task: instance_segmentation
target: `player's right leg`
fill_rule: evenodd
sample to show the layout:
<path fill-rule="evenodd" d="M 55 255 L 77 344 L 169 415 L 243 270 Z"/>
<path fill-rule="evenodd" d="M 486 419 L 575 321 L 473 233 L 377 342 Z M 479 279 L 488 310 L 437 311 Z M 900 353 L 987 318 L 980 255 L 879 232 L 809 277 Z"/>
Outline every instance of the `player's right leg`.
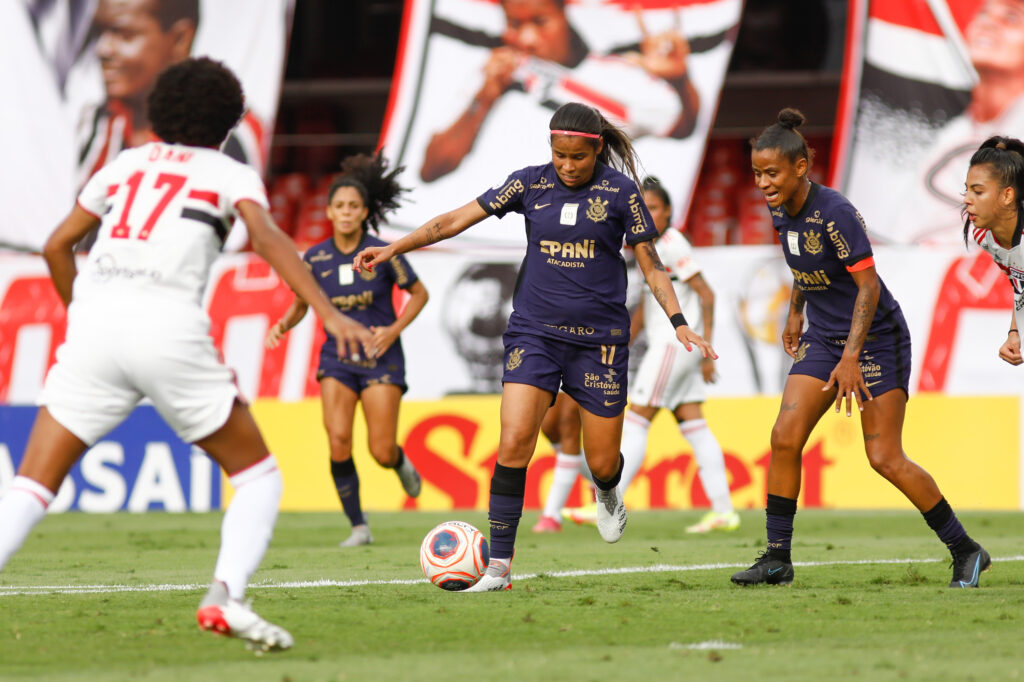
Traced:
<path fill-rule="evenodd" d="M 734 574 L 730 580 L 738 585 L 769 584 L 790 584 L 794 578 L 791 557 L 791 544 L 796 506 L 801 480 L 801 458 L 802 450 L 813 428 L 835 397 L 836 391 L 821 391 L 827 382 L 815 376 L 791 373 L 785 385 L 779 413 L 771 434 L 771 456 L 767 478 L 766 530 L 767 536 L 767 548 L 749 569 Z"/>
<path fill-rule="evenodd" d="M 0 571 L 22 545 L 33 527 L 44 518 L 46 510 L 73 464 L 87 450 L 87 445 L 55 419 L 45 407 L 41 407 L 34 422 L 26 449 L 16 476 L 0 502 L 0 561 Z"/>
<path fill-rule="evenodd" d="M 347 375 L 329 375 L 320 378 L 323 422 L 327 433 L 330 453 L 330 468 L 332 477 L 343 511 L 351 523 L 352 531 L 349 537 L 340 543 L 340 547 L 352 547 L 372 543 L 372 536 L 361 506 L 360 483 L 352 456 L 353 426 L 356 404 L 359 399 L 358 388 L 354 377 Z"/>
<path fill-rule="evenodd" d="M 420 475 L 397 441 L 397 425 L 403 386 L 381 382 L 365 387 L 360 395 L 367 427 L 369 452 L 381 466 L 394 470 L 406 494 L 415 499 L 420 493 L 422 484 Z"/>
<path fill-rule="evenodd" d="M 284 629 L 265 620 L 253 612 L 245 599 L 245 592 L 250 579 L 262 560 L 271 539 L 276 521 L 283 487 L 283 481 L 274 456 L 270 454 L 247 407 L 235 401 L 225 424 L 209 435 L 194 442 L 205 451 L 224 469 L 235 492 L 223 518 L 221 530 L 221 544 L 214 572 L 214 579 L 197 612 L 197 622 L 202 629 L 245 640 L 250 647 L 261 651 L 289 649 L 293 643 L 291 635 Z"/>

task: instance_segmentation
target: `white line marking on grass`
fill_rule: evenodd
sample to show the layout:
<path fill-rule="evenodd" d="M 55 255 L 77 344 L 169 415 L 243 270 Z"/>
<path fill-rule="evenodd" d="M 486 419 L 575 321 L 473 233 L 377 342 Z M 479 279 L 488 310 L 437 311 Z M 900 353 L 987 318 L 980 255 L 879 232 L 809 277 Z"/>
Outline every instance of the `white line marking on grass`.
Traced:
<path fill-rule="evenodd" d="M 9 596 L 47 594 L 98 594 L 152 592 L 202 591 L 207 589 L 208 584 L 175 584 L 115 585 L 0 585 L 0 597 Z M 513 575 L 513 580 L 529 580 L 541 577 L 556 578 L 619 575 L 645 573 L 688 572 L 748 567 L 749 563 L 715 563 L 713 564 L 683 565 L 658 564 L 649 566 L 559 571 Z M 427 579 L 355 580 L 344 581 L 325 579 L 307 581 L 261 582 L 251 584 L 249 589 L 301 589 L 321 587 L 358 587 L 376 585 L 410 585 L 428 583 Z M 795 567 L 822 567 L 852 565 L 884 565 L 914 563 L 935 563 L 948 561 L 948 559 L 928 558 L 903 558 L 899 559 L 872 559 L 833 561 L 794 562 Z M 1004 557 L 993 557 L 992 562 L 1007 562 L 1024 561 L 1024 554 Z"/>
<path fill-rule="evenodd" d="M 710 640 L 706 641 L 698 642 L 687 644 L 683 644 L 676 642 L 669 643 L 668 648 L 673 649 L 706 650 L 732 650 L 743 649 L 742 644 L 722 641 L 718 640 Z"/>

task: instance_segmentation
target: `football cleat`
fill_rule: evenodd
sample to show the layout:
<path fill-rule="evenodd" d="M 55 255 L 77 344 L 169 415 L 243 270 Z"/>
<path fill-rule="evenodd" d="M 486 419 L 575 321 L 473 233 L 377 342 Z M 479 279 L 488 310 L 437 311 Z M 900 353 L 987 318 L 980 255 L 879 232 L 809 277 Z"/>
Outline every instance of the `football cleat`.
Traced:
<path fill-rule="evenodd" d="M 259 654 L 269 651 L 281 651 L 293 647 L 293 637 L 283 628 L 268 622 L 253 612 L 249 604 L 229 598 L 223 582 L 215 581 L 201 603 L 196 615 L 199 627 L 203 630 L 244 640 L 248 648 Z"/>
<path fill-rule="evenodd" d="M 395 469 L 405 493 L 410 497 L 415 498 L 419 496 L 421 489 L 421 478 L 408 456 L 404 456 L 402 464 Z"/>
<path fill-rule="evenodd" d="M 353 527 L 350 536 L 345 540 L 339 543 L 339 547 L 344 548 L 368 545 L 374 541 L 370 530 L 368 524 L 360 524 Z"/>
<path fill-rule="evenodd" d="M 740 522 L 739 514 L 734 511 L 723 513 L 709 511 L 701 518 L 699 522 L 690 526 L 686 527 L 685 532 L 689 534 L 700 534 L 709 533 L 713 531 L 732 531 L 738 529 Z"/>
<path fill-rule="evenodd" d="M 578 525 L 596 525 L 597 519 L 597 509 L 596 502 L 576 508 L 564 508 L 562 511 L 563 518 Z"/>
<path fill-rule="evenodd" d="M 481 577 L 477 583 L 463 591 L 467 593 L 471 592 L 475 593 L 482 592 L 504 591 L 512 589 L 510 573 L 510 569 L 511 559 L 497 559 L 491 558 L 485 574 Z"/>
<path fill-rule="evenodd" d="M 779 585 L 790 585 L 794 579 L 794 571 L 792 563 L 777 559 L 770 549 L 760 553 L 755 563 L 749 569 L 736 573 L 731 577 L 731 581 L 738 585 L 754 585 L 758 584 Z"/>
<path fill-rule="evenodd" d="M 991 558 L 987 551 L 975 542 L 973 550 L 959 554 L 954 553 L 952 559 L 953 577 L 949 588 L 979 588 L 980 573 L 988 570 L 991 566 Z"/>
<path fill-rule="evenodd" d="M 537 533 L 556 533 L 562 531 L 561 523 L 556 519 L 552 517 L 541 515 L 531 531 Z"/>
<path fill-rule="evenodd" d="M 602 539 L 609 543 L 615 543 L 622 537 L 627 521 L 627 513 L 618 488 L 614 488 L 606 491 L 598 489 L 596 494 L 597 498 L 597 513 L 596 524 Z"/>

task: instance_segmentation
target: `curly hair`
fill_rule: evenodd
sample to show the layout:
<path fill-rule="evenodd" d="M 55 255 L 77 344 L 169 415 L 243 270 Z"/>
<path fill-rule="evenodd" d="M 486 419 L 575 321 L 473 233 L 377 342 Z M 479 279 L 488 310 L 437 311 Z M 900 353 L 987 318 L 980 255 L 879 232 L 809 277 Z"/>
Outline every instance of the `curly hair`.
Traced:
<path fill-rule="evenodd" d="M 343 187 L 351 187 L 356 189 L 368 211 L 363 228 L 377 232 L 385 214 L 398 208 L 401 202 L 401 195 L 409 190 L 398 183 L 397 178 L 404 170 L 404 166 L 399 166 L 389 172 L 387 160 L 379 150 L 374 156 L 359 154 L 347 157 L 341 163 L 342 175 L 331 184 L 328 194 L 328 204 L 332 200 L 337 190 Z"/>
<path fill-rule="evenodd" d="M 241 86 L 235 75 L 224 64 L 205 57 L 187 59 L 166 69 L 159 77 L 153 91 L 147 99 L 148 113 L 155 134 L 165 142 L 205 147 L 218 147 L 244 114 L 245 101 Z"/>

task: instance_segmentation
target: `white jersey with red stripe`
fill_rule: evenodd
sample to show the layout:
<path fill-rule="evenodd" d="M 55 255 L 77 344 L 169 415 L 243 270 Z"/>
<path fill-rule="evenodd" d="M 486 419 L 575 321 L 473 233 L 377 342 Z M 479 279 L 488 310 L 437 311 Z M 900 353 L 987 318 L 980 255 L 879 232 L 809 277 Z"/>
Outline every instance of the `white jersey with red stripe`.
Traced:
<path fill-rule="evenodd" d="M 678 230 L 669 228 L 654 242 L 660 259 L 664 265 L 671 280 L 682 311 L 690 327 L 703 335 L 703 323 L 701 307 L 698 295 L 686 282 L 702 271 L 693 257 L 693 248 L 683 234 Z M 644 326 L 650 343 L 678 343 L 674 328 L 660 305 L 656 300 L 648 287 L 644 287 Z"/>
<path fill-rule="evenodd" d="M 212 263 L 218 255 L 241 200 L 250 200 L 267 209 L 268 203 L 263 183 L 255 170 L 213 149 L 155 142 L 123 151 L 90 179 L 78 197 L 78 206 L 101 219 L 97 238 L 81 271 L 74 281 L 73 305 L 110 303 L 121 307 L 132 300 L 147 310 L 159 307 L 159 297 L 200 306 Z"/>
<path fill-rule="evenodd" d="M 983 249 L 991 254 L 996 265 L 1007 275 L 1014 293 L 1014 313 L 1017 329 L 1024 330 L 1024 245 L 1022 245 L 1022 224 L 1024 216 L 1018 213 L 1018 223 L 1014 233 L 1011 248 L 1007 249 L 1000 246 L 990 230 L 972 226 L 970 229 L 973 240 Z"/>

